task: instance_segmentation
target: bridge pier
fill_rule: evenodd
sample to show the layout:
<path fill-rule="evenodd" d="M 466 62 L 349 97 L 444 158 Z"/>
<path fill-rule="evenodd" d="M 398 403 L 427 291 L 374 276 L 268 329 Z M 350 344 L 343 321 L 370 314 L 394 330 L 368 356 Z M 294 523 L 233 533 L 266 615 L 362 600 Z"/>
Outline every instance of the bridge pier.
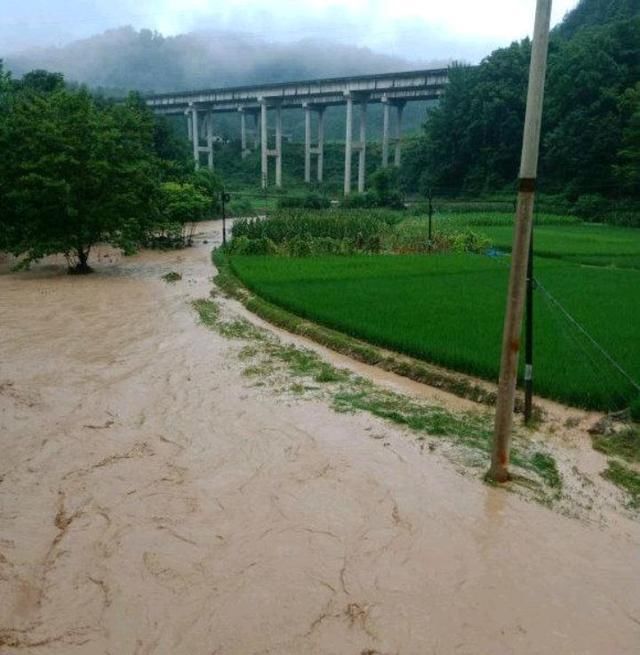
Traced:
<path fill-rule="evenodd" d="M 261 185 L 264 190 L 268 185 L 268 154 L 267 131 L 267 105 L 265 100 L 261 100 L 261 128 L 260 132 L 261 138 Z"/>
<path fill-rule="evenodd" d="M 317 181 L 322 184 L 323 178 L 324 150 L 324 117 L 325 107 L 323 106 L 318 108 L 318 124 L 317 169 Z"/>
<path fill-rule="evenodd" d="M 321 105 L 314 107 L 308 103 L 304 103 L 303 106 L 305 110 L 305 183 L 311 183 L 311 169 L 312 155 L 317 155 L 317 181 L 322 183 L 323 175 L 324 137 L 324 115 L 325 107 Z M 311 125 L 312 111 L 316 112 L 318 117 L 317 134 L 317 147 L 312 147 L 312 130 Z"/>
<path fill-rule="evenodd" d="M 311 107 L 307 104 L 304 105 L 305 115 L 305 183 L 309 184 L 311 181 Z"/>
<path fill-rule="evenodd" d="M 199 170 L 200 166 L 200 136 L 198 120 L 198 113 L 197 109 L 193 104 L 190 107 L 191 114 L 192 130 L 193 156 L 194 158 L 195 171 Z"/>
<path fill-rule="evenodd" d="M 402 120 L 403 112 L 406 102 L 396 102 L 397 111 L 396 134 L 395 144 L 394 163 L 395 167 L 399 167 L 401 163 L 401 152 L 402 130 Z"/>
<path fill-rule="evenodd" d="M 345 146 L 344 188 L 344 195 L 346 196 L 350 194 L 351 190 L 351 174 L 353 139 L 352 133 L 353 129 L 353 98 L 349 92 L 346 96 L 346 123 Z"/>
<path fill-rule="evenodd" d="M 282 110 L 279 101 L 275 105 L 276 114 L 275 127 L 275 149 L 269 149 L 268 136 L 268 105 L 266 99 L 260 98 L 261 110 L 261 164 L 262 188 L 267 188 L 268 184 L 268 160 L 270 156 L 275 158 L 275 184 L 279 189 L 282 185 Z"/>
<path fill-rule="evenodd" d="M 213 112 L 208 110 L 206 121 L 207 150 L 208 166 L 209 170 L 214 171 L 214 162 L 213 139 Z"/>
<path fill-rule="evenodd" d="M 354 150 L 358 153 L 358 192 L 362 193 L 365 189 L 366 173 L 366 135 L 367 113 L 367 96 L 362 96 L 360 102 L 360 122 L 359 141 L 354 144 L 353 139 L 353 97 L 350 92 L 346 97 L 346 120 L 345 153 L 344 196 L 349 195 L 351 191 L 352 165 L 352 157 Z"/>
<path fill-rule="evenodd" d="M 260 124 L 261 126 L 259 112 L 253 112 L 254 131 L 253 148 L 254 151 L 257 151 L 260 145 L 261 140 L 260 133 Z"/>
<path fill-rule="evenodd" d="M 276 127 L 275 150 L 276 168 L 275 183 L 276 187 L 281 188 L 282 184 L 282 111 L 279 103 L 276 107 Z"/>
<path fill-rule="evenodd" d="M 382 167 L 387 168 L 389 164 L 390 126 L 390 109 L 393 105 L 396 109 L 396 113 L 395 134 L 393 139 L 394 149 L 394 166 L 399 168 L 401 161 L 402 123 L 403 111 L 406 103 L 403 101 L 392 101 L 386 95 L 380 100 L 383 104 L 383 124 L 382 147 Z"/>
<path fill-rule="evenodd" d="M 207 153 L 207 165 L 210 171 L 214 169 L 213 130 L 213 111 L 207 111 L 202 121 L 200 121 L 197 106 L 190 104 L 187 114 L 188 114 L 189 137 L 193 146 L 194 167 L 196 171 L 200 169 L 201 163 L 200 157 L 201 153 Z M 204 138 L 206 145 L 202 147 L 201 142 Z"/>
<path fill-rule="evenodd" d="M 389 134 L 390 112 L 390 105 L 389 100 L 385 95 L 382 99 L 383 109 L 383 125 L 382 148 L 382 168 L 387 168 L 389 160 Z"/>
<path fill-rule="evenodd" d="M 247 146 L 246 120 L 246 114 L 244 108 L 239 108 L 238 110 L 240 114 L 241 143 L 241 155 L 242 159 L 245 159 L 249 152 Z"/>
<path fill-rule="evenodd" d="M 361 103 L 360 112 L 360 134 L 359 153 L 358 176 L 358 192 L 362 194 L 365 190 L 366 164 L 366 136 L 367 114 L 367 101 L 363 100 Z"/>
<path fill-rule="evenodd" d="M 184 113 L 186 119 L 187 127 L 188 138 L 189 142 L 193 142 L 192 120 L 190 111 L 186 110 Z"/>

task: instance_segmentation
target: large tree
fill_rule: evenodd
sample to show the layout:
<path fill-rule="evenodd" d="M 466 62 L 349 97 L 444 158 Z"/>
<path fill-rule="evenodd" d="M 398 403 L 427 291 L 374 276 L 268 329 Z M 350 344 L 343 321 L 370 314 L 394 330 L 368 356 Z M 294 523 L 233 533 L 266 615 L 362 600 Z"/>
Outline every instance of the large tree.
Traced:
<path fill-rule="evenodd" d="M 70 272 L 89 273 L 88 257 L 92 246 L 99 242 L 107 242 L 127 250 L 137 243 L 152 226 L 155 218 L 159 185 L 158 165 L 154 147 L 154 117 L 141 107 L 135 98 L 122 104 L 97 103 L 86 90 L 70 90 L 39 73 L 14 88 L 2 111 L 0 130 L 0 223 L 5 248 L 21 258 L 24 265 L 49 254 L 62 253 L 67 257 Z"/>

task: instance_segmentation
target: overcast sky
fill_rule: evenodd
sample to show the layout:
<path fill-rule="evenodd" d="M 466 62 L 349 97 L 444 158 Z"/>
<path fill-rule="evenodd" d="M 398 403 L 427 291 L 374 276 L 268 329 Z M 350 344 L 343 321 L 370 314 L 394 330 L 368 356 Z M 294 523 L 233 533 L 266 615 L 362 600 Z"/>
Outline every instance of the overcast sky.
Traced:
<path fill-rule="evenodd" d="M 205 28 L 228 29 L 252 33 L 271 40 L 288 41 L 307 37 L 332 39 L 370 47 L 379 51 L 417 60 L 448 58 L 476 61 L 496 47 L 504 45 L 531 33 L 536 0 L 373 0 L 106 0 L 0 0 L 0 55 L 34 45 L 58 45 L 123 25 L 153 29 L 169 35 Z M 565 13 L 576 5 L 578 0 L 554 0 L 553 23 L 557 23 Z"/>

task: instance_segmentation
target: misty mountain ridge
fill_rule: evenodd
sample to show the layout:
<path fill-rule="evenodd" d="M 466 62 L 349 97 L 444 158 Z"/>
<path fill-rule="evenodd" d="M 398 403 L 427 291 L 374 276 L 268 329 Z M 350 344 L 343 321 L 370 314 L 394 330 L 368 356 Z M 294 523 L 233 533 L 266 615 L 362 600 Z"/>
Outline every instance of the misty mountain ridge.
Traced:
<path fill-rule="evenodd" d="M 262 37 L 245 33 L 209 30 L 168 37 L 146 29 L 138 31 L 131 27 L 122 27 L 59 47 L 38 48 L 6 56 L 5 65 L 16 77 L 38 68 L 64 73 L 66 79 L 93 87 L 123 92 L 130 89 L 160 93 L 164 92 L 341 76 L 379 73 L 447 66 L 450 61 L 417 62 L 375 52 L 369 48 L 346 45 L 328 40 L 305 39 L 287 43 L 270 42 Z"/>

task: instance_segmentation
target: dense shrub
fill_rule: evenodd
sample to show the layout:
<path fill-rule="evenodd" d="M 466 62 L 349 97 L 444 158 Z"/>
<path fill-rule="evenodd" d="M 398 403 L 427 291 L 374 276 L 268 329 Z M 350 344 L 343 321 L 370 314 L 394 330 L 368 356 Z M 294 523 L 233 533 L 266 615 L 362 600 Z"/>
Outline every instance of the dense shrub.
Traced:
<path fill-rule="evenodd" d="M 454 221 L 434 232 L 430 243 L 428 236 L 428 224 L 423 220 L 415 219 L 403 220 L 403 213 L 375 210 L 335 210 L 315 213 L 302 211 L 297 212 L 280 210 L 274 216 L 261 220 L 242 219 L 236 222 L 233 228 L 232 252 L 238 254 L 278 254 L 297 257 L 316 255 L 394 252 L 400 253 L 453 252 L 467 252 L 478 253 L 486 251 L 491 245 L 489 238 L 465 224 Z M 501 216 L 497 222 L 504 222 Z"/>
<path fill-rule="evenodd" d="M 351 210 L 333 210 L 316 213 L 304 210 L 278 210 L 265 220 L 253 219 L 235 221 L 232 233 L 234 237 L 246 236 L 251 239 L 267 237 L 277 244 L 287 241 L 298 235 L 307 235 L 311 237 L 328 237 L 339 240 L 347 238 L 356 239 L 359 235 L 365 239 L 373 235 L 384 234 L 389 231 L 390 226 L 400 221 L 402 217 L 391 212 Z"/>
<path fill-rule="evenodd" d="M 229 249 L 232 254 L 245 255 L 272 255 L 278 253 L 278 249 L 275 243 L 267 238 L 263 237 L 252 239 L 245 236 L 240 236 L 232 240 Z"/>
<path fill-rule="evenodd" d="M 584 219 L 591 221 L 599 220 L 602 215 L 606 212 L 609 204 L 607 200 L 598 194 L 586 194 L 581 196 L 580 196 L 573 206 L 572 212 L 576 215 Z"/>
<path fill-rule="evenodd" d="M 228 207 L 229 215 L 235 217 L 248 217 L 255 216 L 257 213 L 250 199 L 245 197 L 241 197 L 232 200 Z"/>
<path fill-rule="evenodd" d="M 280 209 L 303 208 L 308 209 L 328 209 L 331 205 L 329 198 L 316 193 L 311 193 L 304 196 L 289 196 L 278 199 L 277 207 Z"/>

